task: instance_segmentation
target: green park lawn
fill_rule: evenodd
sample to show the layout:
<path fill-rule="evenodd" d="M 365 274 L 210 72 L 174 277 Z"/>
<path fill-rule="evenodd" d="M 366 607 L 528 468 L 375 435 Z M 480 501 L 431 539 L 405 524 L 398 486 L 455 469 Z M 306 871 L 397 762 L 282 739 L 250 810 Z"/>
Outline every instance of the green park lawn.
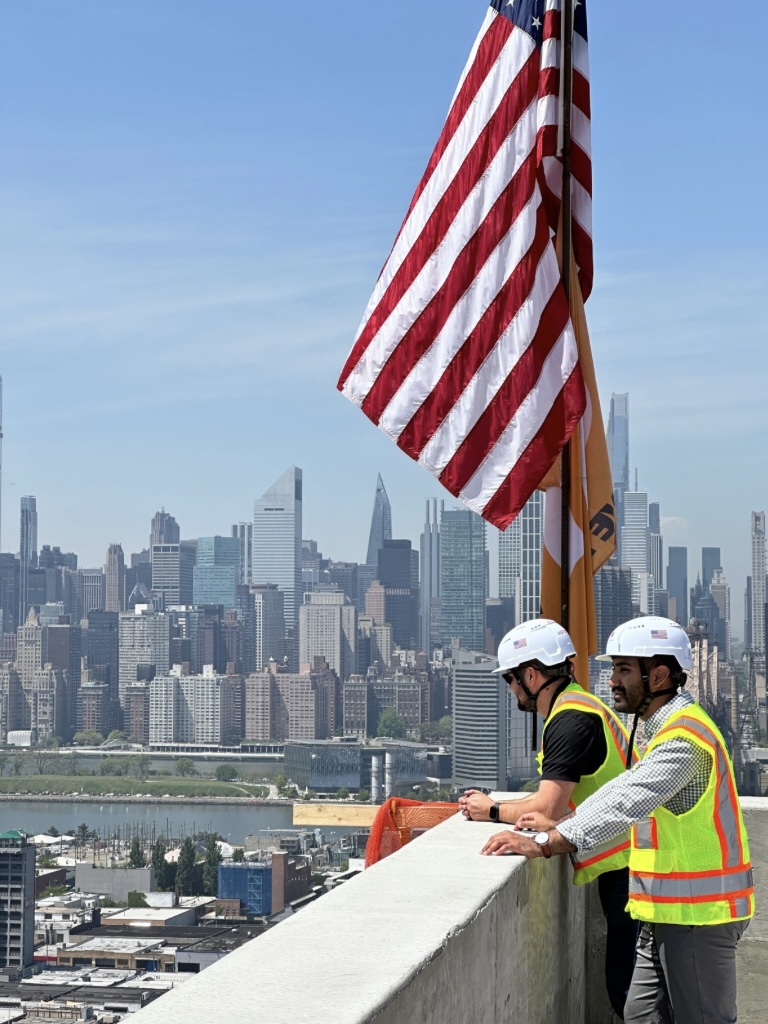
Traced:
<path fill-rule="evenodd" d="M 265 787 L 247 783 L 233 782 L 220 782 L 215 780 L 186 777 L 164 777 L 160 779 L 142 779 L 119 776 L 82 776 L 41 775 L 25 776 L 0 777 L 0 793 L 23 795 L 28 794 L 76 795 L 81 794 L 105 796 L 109 794 L 118 795 L 143 795 L 157 798 L 166 795 L 192 797 L 235 797 L 264 798 L 269 794 Z"/>

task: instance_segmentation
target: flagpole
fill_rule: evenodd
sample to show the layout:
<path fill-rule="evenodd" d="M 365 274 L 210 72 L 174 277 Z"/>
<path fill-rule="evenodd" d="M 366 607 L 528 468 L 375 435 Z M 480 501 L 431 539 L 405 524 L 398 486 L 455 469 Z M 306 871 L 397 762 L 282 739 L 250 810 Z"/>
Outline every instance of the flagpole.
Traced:
<path fill-rule="evenodd" d="M 562 107 L 561 117 L 562 143 L 562 180 L 561 203 L 562 222 L 561 253 L 561 277 L 570 313 L 571 303 L 571 262 L 572 240 L 571 177 L 571 122 L 573 79 L 572 70 L 573 0 L 563 0 L 561 47 L 561 83 Z M 570 439 L 563 449 L 561 457 L 561 536 L 560 540 L 561 586 L 561 624 L 567 630 L 569 625 L 570 537 L 571 458 L 572 456 Z"/>

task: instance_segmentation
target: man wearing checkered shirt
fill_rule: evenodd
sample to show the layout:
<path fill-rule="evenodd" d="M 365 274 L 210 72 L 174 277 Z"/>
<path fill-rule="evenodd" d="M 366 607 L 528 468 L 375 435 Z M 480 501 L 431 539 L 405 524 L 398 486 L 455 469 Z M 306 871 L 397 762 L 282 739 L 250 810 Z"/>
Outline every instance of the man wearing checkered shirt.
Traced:
<path fill-rule="evenodd" d="M 613 661 L 611 683 L 615 709 L 644 721 L 648 750 L 634 769 L 610 781 L 556 826 L 539 814 L 523 814 L 516 826 L 538 830 L 533 836 L 511 831 L 495 835 L 482 850 L 486 854 L 519 853 L 529 858 L 569 852 L 585 852 L 632 826 L 629 913 L 642 922 L 634 971 L 625 1009 L 626 1024 L 733 1024 L 736 1020 L 736 946 L 755 909 L 748 841 L 740 811 L 731 763 L 718 728 L 689 694 L 678 692 L 692 663 L 689 639 L 679 625 L 660 617 L 644 617 L 622 624 L 611 634 L 604 659 Z"/>

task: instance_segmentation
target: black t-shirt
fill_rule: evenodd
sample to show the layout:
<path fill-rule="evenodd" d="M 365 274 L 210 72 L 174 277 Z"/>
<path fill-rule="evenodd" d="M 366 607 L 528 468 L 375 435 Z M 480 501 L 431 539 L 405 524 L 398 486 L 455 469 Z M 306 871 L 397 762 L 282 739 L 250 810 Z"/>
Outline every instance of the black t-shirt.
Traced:
<path fill-rule="evenodd" d="M 590 775 L 597 771 L 606 758 L 607 749 L 601 716 L 578 710 L 568 709 L 559 713 L 544 727 L 543 748 L 542 780 L 579 782 L 582 776 Z"/>

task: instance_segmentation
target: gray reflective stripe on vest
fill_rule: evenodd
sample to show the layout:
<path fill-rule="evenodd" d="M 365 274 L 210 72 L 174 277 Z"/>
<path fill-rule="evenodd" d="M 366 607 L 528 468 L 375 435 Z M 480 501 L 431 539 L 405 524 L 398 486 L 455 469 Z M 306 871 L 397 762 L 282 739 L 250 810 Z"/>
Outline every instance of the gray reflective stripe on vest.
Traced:
<path fill-rule="evenodd" d="M 736 917 L 741 918 L 750 916 L 751 912 L 750 901 L 745 897 L 739 897 L 734 902 L 734 909 Z"/>
<path fill-rule="evenodd" d="M 563 694 L 563 701 L 582 705 L 591 712 L 598 713 L 610 729 L 619 750 L 625 755 L 627 751 L 627 739 L 619 729 L 607 709 L 598 699 L 586 693 L 579 694 L 571 691 Z"/>
<path fill-rule="evenodd" d="M 715 797 L 716 805 L 723 828 L 727 845 L 725 867 L 737 867 L 742 861 L 740 846 L 740 833 L 737 812 L 732 801 L 729 783 L 730 771 L 728 761 L 716 736 L 702 723 L 696 719 L 683 716 L 668 723 L 668 729 L 684 728 L 693 732 L 715 749 L 717 762 L 716 767 L 718 781 Z M 657 736 L 664 733 L 665 729 L 663 728 Z"/>
<path fill-rule="evenodd" d="M 753 887 L 752 870 L 751 868 L 728 875 L 715 875 L 693 878 L 675 878 L 631 872 L 629 890 L 631 894 L 639 894 L 651 897 L 667 897 L 675 899 L 709 897 L 713 899 L 728 899 L 731 893 L 742 892 Z"/>
<path fill-rule="evenodd" d="M 650 818 L 644 818 L 636 823 L 634 827 L 635 828 L 636 846 L 639 849 L 653 849 L 652 836 L 652 824 Z"/>

